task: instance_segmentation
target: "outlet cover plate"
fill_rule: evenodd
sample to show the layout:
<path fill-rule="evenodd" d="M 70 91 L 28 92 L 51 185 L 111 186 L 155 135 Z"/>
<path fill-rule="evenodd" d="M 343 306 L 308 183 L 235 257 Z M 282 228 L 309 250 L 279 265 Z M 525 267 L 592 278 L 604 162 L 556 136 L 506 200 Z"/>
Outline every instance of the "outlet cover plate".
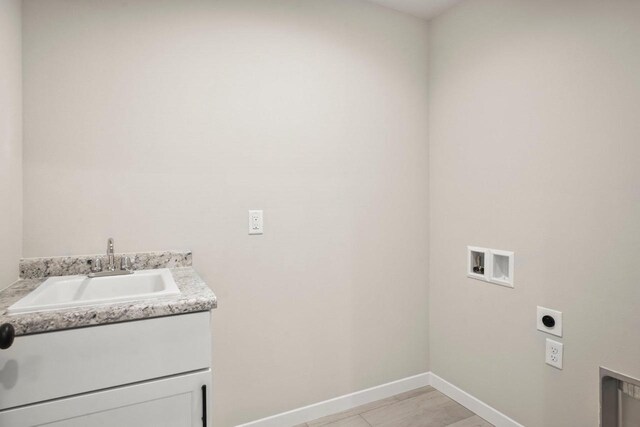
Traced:
<path fill-rule="evenodd" d="M 537 309 L 537 317 L 536 321 L 538 330 L 544 332 L 560 337 L 562 337 L 563 331 L 562 312 L 555 310 L 549 309 L 544 307 L 538 306 Z M 555 322 L 554 326 L 550 328 L 545 326 L 542 321 L 542 319 L 546 314 L 554 318 Z"/>
<path fill-rule="evenodd" d="M 563 369 L 563 344 L 561 343 L 547 338 L 546 341 L 545 362 L 549 365 L 555 367 L 559 369 Z"/>
<path fill-rule="evenodd" d="M 263 216 L 263 210 L 248 210 L 249 224 L 249 235 L 259 235 L 263 234 L 264 229 Z"/>

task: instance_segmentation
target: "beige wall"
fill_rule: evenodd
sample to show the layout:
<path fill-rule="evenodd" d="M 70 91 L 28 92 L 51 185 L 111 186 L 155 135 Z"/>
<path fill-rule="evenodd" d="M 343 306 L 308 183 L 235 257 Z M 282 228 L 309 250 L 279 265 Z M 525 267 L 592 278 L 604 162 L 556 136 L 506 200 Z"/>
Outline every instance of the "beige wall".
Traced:
<path fill-rule="evenodd" d="M 430 28 L 430 197 L 431 208 L 430 305 L 430 360 L 433 371 L 529 427 L 582 427 L 598 425 L 598 367 L 602 365 L 640 378 L 640 291 L 638 268 L 640 245 L 640 1 L 526 1 L 476 0 L 465 2 L 432 21 Z M 466 244 L 516 251 L 515 290 L 465 278 Z M 536 304 L 564 311 L 564 370 L 560 371 L 544 364 L 544 334 L 535 330 Z"/>
<path fill-rule="evenodd" d="M 0 5 L 0 202 L 0 290 L 15 281 L 18 275 L 18 264 L 22 250 L 22 80 L 21 39 L 21 0 L 1 0 Z"/>
<path fill-rule="evenodd" d="M 115 236 L 117 251 L 192 248 L 195 266 L 218 295 L 221 306 L 214 312 L 215 425 L 229 426 L 429 370 L 427 354 L 428 169 L 427 142 L 427 26 L 423 21 L 365 2 L 337 0 L 289 1 L 26 0 L 24 7 L 25 151 L 25 257 L 103 252 L 107 236 Z M 265 210 L 265 235 L 247 236 L 247 209 Z"/>

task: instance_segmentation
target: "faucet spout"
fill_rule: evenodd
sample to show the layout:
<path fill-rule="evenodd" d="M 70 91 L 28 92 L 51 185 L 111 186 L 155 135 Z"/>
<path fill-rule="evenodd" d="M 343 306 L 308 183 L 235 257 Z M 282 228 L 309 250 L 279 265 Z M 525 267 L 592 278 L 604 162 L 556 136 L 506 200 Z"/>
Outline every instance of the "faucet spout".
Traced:
<path fill-rule="evenodd" d="M 107 270 L 110 271 L 115 271 L 116 267 L 115 264 L 114 245 L 114 241 L 113 237 L 108 239 L 107 252 L 107 259 L 108 257 Z"/>

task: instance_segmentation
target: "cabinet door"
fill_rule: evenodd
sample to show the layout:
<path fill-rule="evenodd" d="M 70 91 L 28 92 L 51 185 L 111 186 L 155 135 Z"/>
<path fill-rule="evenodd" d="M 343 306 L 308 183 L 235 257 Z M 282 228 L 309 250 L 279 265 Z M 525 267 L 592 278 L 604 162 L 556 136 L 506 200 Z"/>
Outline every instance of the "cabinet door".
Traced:
<path fill-rule="evenodd" d="M 210 411 L 206 411 L 210 406 L 211 370 L 207 370 L 194 373 L 181 375 L 120 387 L 23 407 L 0 412 L 0 426 L 23 427 L 41 426 L 56 427 L 146 427 L 195 427 L 210 426 Z"/>
<path fill-rule="evenodd" d="M 20 406 L 28 405 L 68 396 L 73 396 L 114 387 L 162 378 L 176 374 L 197 371 L 211 367 L 211 347 L 210 312 L 195 313 L 51 332 L 17 337 L 15 342 L 10 348 L 0 351 L 0 411 Z"/>

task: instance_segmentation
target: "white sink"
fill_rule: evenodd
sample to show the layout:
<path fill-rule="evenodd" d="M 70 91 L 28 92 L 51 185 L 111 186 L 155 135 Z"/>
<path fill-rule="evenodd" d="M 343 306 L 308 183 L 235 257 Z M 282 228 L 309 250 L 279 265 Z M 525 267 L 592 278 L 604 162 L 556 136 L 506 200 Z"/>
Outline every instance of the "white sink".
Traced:
<path fill-rule="evenodd" d="M 169 269 L 137 271 L 129 275 L 89 278 L 85 276 L 70 276 L 50 277 L 32 292 L 8 308 L 8 314 L 17 314 L 31 312 L 46 311 L 85 306 L 118 303 L 140 300 L 179 294 L 180 292 Z"/>

